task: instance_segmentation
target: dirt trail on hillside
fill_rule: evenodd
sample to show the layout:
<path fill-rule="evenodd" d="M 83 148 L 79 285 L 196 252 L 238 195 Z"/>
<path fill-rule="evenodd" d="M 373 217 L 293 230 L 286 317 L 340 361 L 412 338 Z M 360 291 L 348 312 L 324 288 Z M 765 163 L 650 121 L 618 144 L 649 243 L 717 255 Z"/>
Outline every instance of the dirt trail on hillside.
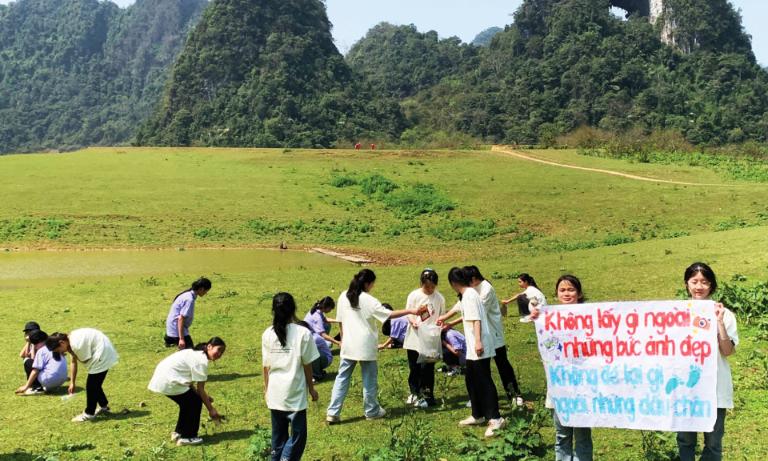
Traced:
<path fill-rule="evenodd" d="M 727 186 L 731 187 L 736 186 L 743 186 L 740 184 L 717 184 L 697 183 L 658 179 L 641 176 L 604 169 L 584 167 L 560 163 L 554 161 L 537 158 L 505 146 L 495 145 L 490 149 L 495 152 L 499 152 L 520 159 L 558 167 L 599 173 L 622 177 L 635 180 L 668 184 L 691 186 L 696 186 L 719 187 Z"/>

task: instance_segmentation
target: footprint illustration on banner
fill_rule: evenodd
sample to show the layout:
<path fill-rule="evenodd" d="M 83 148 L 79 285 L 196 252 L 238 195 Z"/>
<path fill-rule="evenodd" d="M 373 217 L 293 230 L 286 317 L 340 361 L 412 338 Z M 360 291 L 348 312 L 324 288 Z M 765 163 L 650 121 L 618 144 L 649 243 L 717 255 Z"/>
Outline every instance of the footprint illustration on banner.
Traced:
<path fill-rule="evenodd" d="M 700 366 L 691 365 L 689 374 L 687 382 L 686 381 L 685 386 L 689 388 L 693 388 L 700 381 L 701 377 L 702 370 Z M 665 387 L 665 391 L 667 395 L 671 394 L 674 390 L 684 383 L 677 377 L 670 378 Z"/>
<path fill-rule="evenodd" d="M 690 369 L 690 373 L 686 385 L 689 388 L 693 388 L 700 381 L 702 370 L 700 366 L 691 365 Z"/>
<path fill-rule="evenodd" d="M 681 384 L 680 380 L 676 377 L 672 377 L 667 383 L 665 387 L 665 391 L 667 395 L 671 394 L 677 387 L 681 385 Z"/>

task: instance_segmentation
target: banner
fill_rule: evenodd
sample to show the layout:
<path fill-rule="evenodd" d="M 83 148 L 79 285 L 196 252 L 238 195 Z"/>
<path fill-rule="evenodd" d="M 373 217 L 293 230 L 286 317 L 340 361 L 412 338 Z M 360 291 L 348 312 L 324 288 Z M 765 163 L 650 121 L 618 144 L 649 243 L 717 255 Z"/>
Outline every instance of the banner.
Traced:
<path fill-rule="evenodd" d="M 709 432 L 713 430 L 717 411 L 716 385 L 718 344 L 714 301 L 676 301 L 599 303 L 543 306 L 535 322 L 540 353 L 546 371 L 548 400 L 554 407 L 563 425 L 577 427 L 602 427 L 670 431 Z"/>

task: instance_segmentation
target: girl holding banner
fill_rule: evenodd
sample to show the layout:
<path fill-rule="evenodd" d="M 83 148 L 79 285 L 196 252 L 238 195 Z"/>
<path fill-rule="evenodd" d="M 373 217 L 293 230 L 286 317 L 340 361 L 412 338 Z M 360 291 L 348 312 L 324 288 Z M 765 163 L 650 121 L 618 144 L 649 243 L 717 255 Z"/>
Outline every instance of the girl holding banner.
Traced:
<path fill-rule="evenodd" d="M 733 354 L 739 341 L 735 315 L 720 303 L 716 303 L 717 330 L 718 342 L 718 358 L 716 391 L 717 395 L 717 417 L 713 432 L 704 433 L 704 446 L 700 460 L 705 461 L 720 461 L 722 457 L 722 441 L 724 434 L 724 421 L 727 408 L 733 408 L 733 385 L 730 367 L 725 357 Z M 717 289 L 716 275 L 708 265 L 700 262 L 691 265 L 685 270 L 684 279 L 686 288 L 692 300 L 707 300 Z M 677 439 L 681 461 L 694 461 L 697 442 L 697 432 L 678 432 Z"/>
<path fill-rule="evenodd" d="M 555 428 L 555 461 L 593 461 L 593 446 L 590 428 L 563 426 L 548 393 L 546 401 L 547 408 L 552 408 Z M 572 275 L 562 275 L 556 283 L 556 295 L 560 304 L 579 304 L 584 302 L 584 297 L 580 280 Z M 538 308 L 532 307 L 531 318 L 536 319 L 539 314 Z"/>

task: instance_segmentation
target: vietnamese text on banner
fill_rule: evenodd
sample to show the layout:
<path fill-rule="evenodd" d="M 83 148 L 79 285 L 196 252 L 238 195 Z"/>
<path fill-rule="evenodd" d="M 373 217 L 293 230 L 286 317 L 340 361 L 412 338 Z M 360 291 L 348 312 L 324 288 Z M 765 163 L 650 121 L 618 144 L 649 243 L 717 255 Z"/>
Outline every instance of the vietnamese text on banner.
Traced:
<path fill-rule="evenodd" d="M 713 429 L 717 411 L 716 385 L 717 365 L 717 333 L 714 301 L 676 301 L 599 303 L 543 306 L 535 323 L 539 347 L 547 378 L 548 400 L 554 407 L 563 425 L 578 427 L 603 427 L 651 430 L 709 432 Z"/>

